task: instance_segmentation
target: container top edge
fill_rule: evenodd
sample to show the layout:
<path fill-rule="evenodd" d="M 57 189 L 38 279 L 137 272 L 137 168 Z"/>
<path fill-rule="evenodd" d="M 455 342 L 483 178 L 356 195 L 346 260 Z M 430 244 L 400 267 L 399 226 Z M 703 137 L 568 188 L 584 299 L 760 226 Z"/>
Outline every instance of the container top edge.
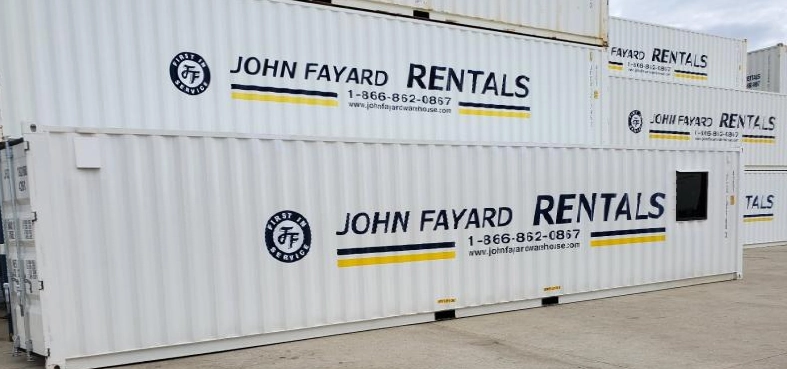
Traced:
<path fill-rule="evenodd" d="M 727 40 L 740 42 L 744 44 L 748 43 L 746 38 L 738 38 L 723 36 L 707 33 L 702 32 L 679 27 L 661 24 L 645 21 L 614 16 L 610 16 L 610 19 L 618 20 L 623 21 L 651 26 L 679 31 L 710 37 L 723 39 Z"/>
<path fill-rule="evenodd" d="M 757 49 L 748 52 L 749 55 L 753 53 L 768 51 L 773 50 L 771 49 L 787 50 L 787 46 L 786 45 L 782 43 L 778 43 L 778 44 Z"/>
<path fill-rule="evenodd" d="M 307 0 L 267 0 L 279 3 L 305 7 L 318 7 L 330 10 L 380 18 L 394 19 L 416 24 L 437 26 L 452 29 L 478 32 L 491 35 L 526 38 L 533 41 L 537 41 L 565 46 L 570 46 L 602 51 L 605 47 L 606 39 L 602 36 L 597 37 L 584 35 L 583 38 L 594 39 L 598 41 L 598 44 L 534 35 L 500 29 L 488 28 L 470 25 L 457 24 L 449 22 L 432 19 L 420 19 L 399 14 L 383 12 L 328 3 L 314 2 Z M 551 31 L 563 35 L 580 36 L 569 33 L 555 31 Z M 549 31 L 551 30 L 533 27 L 531 28 L 543 31 Z M 522 28 L 528 28 L 523 25 Z"/>
<path fill-rule="evenodd" d="M 614 79 L 631 80 L 644 82 L 678 86 L 683 87 L 695 87 L 729 91 L 742 92 L 760 95 L 766 95 L 776 97 L 787 97 L 787 94 L 783 93 L 764 91 L 741 88 L 736 88 L 708 85 L 700 85 L 683 82 L 664 81 L 647 79 L 648 78 L 625 76 L 617 76 L 609 75 L 610 80 Z"/>
<path fill-rule="evenodd" d="M 224 138 L 311 142 L 385 144 L 458 146 L 503 147 L 563 148 L 657 151 L 704 152 L 742 152 L 741 147 L 727 148 L 654 148 L 620 145 L 561 144 L 555 143 L 520 142 L 465 141 L 447 140 L 420 140 L 384 139 L 349 137 L 342 137 L 287 135 L 250 134 L 246 133 L 194 131 L 182 131 L 147 129 L 107 128 L 93 128 L 50 126 L 38 126 L 36 133 L 28 133 L 23 136 L 33 136 L 51 133 L 71 133 L 89 135 L 119 135 L 210 138 Z"/>

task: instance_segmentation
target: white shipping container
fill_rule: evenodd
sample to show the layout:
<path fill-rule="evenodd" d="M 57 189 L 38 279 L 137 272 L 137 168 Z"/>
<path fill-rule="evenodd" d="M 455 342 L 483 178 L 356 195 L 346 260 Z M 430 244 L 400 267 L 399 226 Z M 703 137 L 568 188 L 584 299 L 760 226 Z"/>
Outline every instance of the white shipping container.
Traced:
<path fill-rule="evenodd" d="M 746 171 L 742 181 L 741 199 L 743 222 L 743 239 L 746 246 L 762 246 L 782 244 L 787 244 L 787 229 L 785 221 L 787 217 L 787 205 L 785 201 L 787 197 L 787 171 Z"/>
<path fill-rule="evenodd" d="M 609 77 L 610 106 L 604 131 L 605 142 L 609 144 L 657 148 L 687 148 L 698 149 L 714 147 L 742 147 L 744 164 L 748 167 L 761 169 L 787 166 L 787 139 L 784 126 L 787 122 L 787 96 L 769 93 L 670 83 L 629 78 Z"/>
<path fill-rule="evenodd" d="M 609 23 L 609 54 L 608 67 L 610 75 L 648 79 L 662 81 L 741 89 L 745 87 L 747 40 L 728 38 L 676 28 L 619 18 L 611 17 Z"/>
<path fill-rule="evenodd" d="M 787 89 L 787 46 L 781 43 L 774 46 L 754 51 L 748 53 L 747 74 L 747 88 L 755 90 L 780 93 L 785 93 Z"/>
<path fill-rule="evenodd" d="M 178 135 L 155 131 L 99 130 L 44 127 L 0 153 L 4 215 L 11 256 L 27 267 L 16 272 L 23 282 L 14 285 L 14 299 L 25 299 L 28 311 L 24 319 L 15 303 L 15 330 L 23 343 L 30 339 L 33 351 L 47 356 L 47 367 L 74 368 L 97 367 L 201 353 L 433 320 L 436 314 L 458 317 L 582 300 L 740 277 L 742 263 L 737 196 L 741 169 L 738 151 L 654 150 L 642 149 L 473 144 L 467 143 L 308 140 L 242 135 Z"/>
<path fill-rule="evenodd" d="M 592 143 L 598 140 L 603 49 L 300 2 L 268 0 L 128 0 L 116 1 L 85 0 L 53 1 L 0 1 L 0 114 L 6 135 L 17 136 L 31 125 L 106 128 L 134 128 L 191 131 L 358 138 L 570 143 Z"/>
<path fill-rule="evenodd" d="M 608 0 L 487 0 L 483 1 L 471 0 L 333 0 L 332 4 L 412 16 L 425 16 L 415 12 L 428 12 L 429 19 L 458 24 L 513 32 L 541 37 L 606 47 L 608 14 Z"/>

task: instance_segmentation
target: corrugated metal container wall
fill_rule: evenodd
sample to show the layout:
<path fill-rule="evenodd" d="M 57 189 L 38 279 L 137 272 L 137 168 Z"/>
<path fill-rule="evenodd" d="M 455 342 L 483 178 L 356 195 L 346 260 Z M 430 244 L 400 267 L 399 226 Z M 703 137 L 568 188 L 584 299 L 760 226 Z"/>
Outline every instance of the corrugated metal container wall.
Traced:
<path fill-rule="evenodd" d="M 772 47 L 754 51 L 748 53 L 747 74 L 747 88 L 754 90 L 781 93 L 787 92 L 787 45 L 779 44 Z"/>
<path fill-rule="evenodd" d="M 20 120 L 50 126 L 129 128 L 365 138 L 567 143 L 597 143 L 600 123 L 601 49 L 577 45 L 298 2 L 263 0 L 239 0 L 117 1 L 81 0 L 54 2 L 40 1 L 5 1 L 0 4 L 0 37 L 4 38 L 1 73 L 8 79 L 3 94 L 4 121 L 18 136 Z"/>
<path fill-rule="evenodd" d="M 787 203 L 787 171 L 761 171 L 753 172 L 749 171 L 744 174 L 741 195 L 742 199 L 743 227 L 742 231 L 744 243 L 751 246 L 757 246 L 787 243 L 787 222 Z"/>
<path fill-rule="evenodd" d="M 459 316 L 539 306 L 543 297 L 558 296 L 567 301 L 605 296 L 664 287 L 657 283 L 704 278 L 731 279 L 741 270 L 737 207 L 726 200 L 737 195 L 740 163 L 737 151 L 682 151 L 416 143 L 312 141 L 232 137 L 165 136 L 152 132 L 113 134 L 83 130 L 81 134 L 65 132 L 40 132 L 28 135 L 30 150 L 17 149 L 25 171 L 31 208 L 36 210 L 35 236 L 39 275 L 47 287 L 40 292 L 50 365 L 101 366 L 247 346 L 432 319 L 432 312 L 454 308 Z M 707 220 L 676 222 L 676 171 L 707 171 Z"/>
<path fill-rule="evenodd" d="M 638 147 L 671 148 L 679 147 L 696 149 L 715 147 L 743 147 L 743 162 L 748 167 L 776 168 L 787 166 L 787 138 L 784 133 L 787 122 L 787 96 L 769 93 L 708 87 L 617 77 L 609 77 L 610 108 L 608 112 L 604 136 L 607 143 Z"/>
<path fill-rule="evenodd" d="M 608 7 L 607 0 L 487 0 L 483 1 L 471 0 L 332 0 L 334 4 L 381 11 L 412 16 L 414 10 L 429 12 L 430 19 L 460 24 L 514 32 L 542 37 L 601 46 L 605 46 L 607 38 Z"/>
<path fill-rule="evenodd" d="M 609 23 L 609 54 L 608 67 L 610 75 L 615 76 L 642 78 L 670 82 L 674 82 L 739 89 L 745 88 L 746 72 L 746 59 L 747 45 L 746 40 L 732 39 L 675 28 L 611 17 Z"/>

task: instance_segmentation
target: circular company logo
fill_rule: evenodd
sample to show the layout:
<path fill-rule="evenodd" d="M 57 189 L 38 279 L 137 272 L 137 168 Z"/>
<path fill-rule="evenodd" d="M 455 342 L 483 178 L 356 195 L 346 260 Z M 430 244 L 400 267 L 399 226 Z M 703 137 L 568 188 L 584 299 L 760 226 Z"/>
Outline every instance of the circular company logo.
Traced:
<path fill-rule="evenodd" d="M 311 247 L 311 231 L 308 221 L 300 214 L 294 211 L 284 210 L 273 215 L 268 221 L 265 228 L 265 242 L 267 250 L 273 257 L 282 262 L 291 263 L 299 260 L 307 255 Z"/>
<path fill-rule="evenodd" d="M 635 133 L 639 133 L 642 129 L 643 123 L 643 119 L 640 110 L 634 110 L 629 114 L 628 121 L 628 126 L 631 131 Z"/>
<path fill-rule="evenodd" d="M 182 92 L 191 95 L 198 95 L 205 91 L 209 86 L 211 79 L 211 75 L 210 70 L 205 60 L 199 54 L 188 52 L 181 52 L 174 57 L 170 63 L 169 72 L 173 84 Z"/>

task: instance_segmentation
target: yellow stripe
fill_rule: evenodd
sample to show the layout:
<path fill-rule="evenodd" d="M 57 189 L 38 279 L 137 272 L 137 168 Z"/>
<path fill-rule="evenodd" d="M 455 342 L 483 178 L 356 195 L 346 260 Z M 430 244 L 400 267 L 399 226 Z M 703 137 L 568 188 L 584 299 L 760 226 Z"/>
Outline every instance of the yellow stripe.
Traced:
<path fill-rule="evenodd" d="M 487 110 L 479 109 L 474 109 L 460 108 L 458 113 L 464 115 L 487 116 L 497 117 L 520 118 L 525 119 L 530 118 L 530 112 L 504 111 Z"/>
<path fill-rule="evenodd" d="M 754 218 L 744 218 L 744 222 L 746 223 L 751 222 L 758 222 L 773 221 L 773 217 L 758 217 Z"/>
<path fill-rule="evenodd" d="M 623 66 L 615 65 L 610 65 L 612 64 L 608 65 L 608 68 L 614 70 L 621 71 L 623 70 Z"/>
<path fill-rule="evenodd" d="M 666 240 L 666 235 L 655 235 L 651 236 L 629 237 L 625 238 L 605 239 L 595 240 L 591 240 L 591 247 L 596 247 L 611 246 L 629 244 L 643 243 L 662 242 Z"/>
<path fill-rule="evenodd" d="M 744 138 L 741 140 L 745 143 L 762 143 L 773 144 L 776 142 L 775 139 L 761 138 Z"/>
<path fill-rule="evenodd" d="M 337 261 L 338 267 L 349 267 L 375 265 L 425 261 L 435 260 L 454 259 L 456 255 L 456 251 L 451 251 L 447 252 L 438 252 L 417 254 L 399 255 L 372 257 L 349 259 L 341 259 Z"/>
<path fill-rule="evenodd" d="M 265 94 L 248 93 L 232 92 L 230 96 L 234 99 L 252 101 L 256 101 L 280 103 L 287 103 L 308 105 L 317 106 L 329 106 L 334 107 L 339 105 L 338 101 L 334 99 L 328 99 L 307 97 L 289 96 L 285 95 Z"/>
<path fill-rule="evenodd" d="M 697 80 L 706 80 L 709 78 L 706 76 L 695 75 L 689 74 L 679 73 L 675 73 L 675 76 L 681 78 Z"/>
<path fill-rule="evenodd" d="M 691 138 L 689 135 L 685 135 L 663 134 L 653 134 L 653 133 L 648 136 L 652 139 L 676 140 L 691 140 Z"/>

